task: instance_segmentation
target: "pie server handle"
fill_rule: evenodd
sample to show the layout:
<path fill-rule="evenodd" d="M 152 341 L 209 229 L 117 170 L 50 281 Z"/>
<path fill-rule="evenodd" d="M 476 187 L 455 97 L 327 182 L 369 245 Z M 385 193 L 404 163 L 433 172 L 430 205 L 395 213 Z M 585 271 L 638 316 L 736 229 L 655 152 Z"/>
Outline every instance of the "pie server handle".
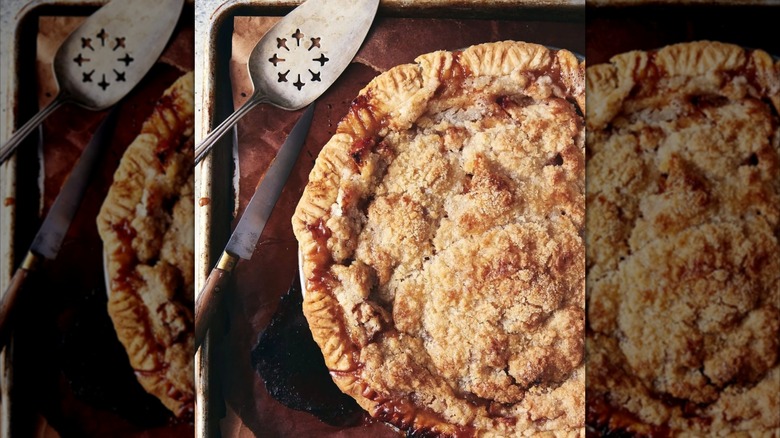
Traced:
<path fill-rule="evenodd" d="M 233 269 L 239 258 L 224 251 L 217 264 L 211 272 L 199 294 L 195 304 L 195 351 L 197 351 L 205 338 L 206 333 L 216 312 Z"/>
<path fill-rule="evenodd" d="M 16 271 L 12 278 L 8 287 L 0 300 L 0 350 L 5 347 L 9 340 L 13 327 L 13 311 L 20 291 L 26 279 L 37 267 L 40 257 L 29 251 L 22 264 Z"/>

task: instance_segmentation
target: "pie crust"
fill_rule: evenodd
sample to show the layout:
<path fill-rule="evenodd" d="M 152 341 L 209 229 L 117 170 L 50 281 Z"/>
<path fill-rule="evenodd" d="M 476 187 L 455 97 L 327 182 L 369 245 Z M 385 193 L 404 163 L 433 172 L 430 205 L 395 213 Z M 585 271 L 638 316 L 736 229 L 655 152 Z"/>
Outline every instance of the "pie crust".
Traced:
<path fill-rule="evenodd" d="M 702 41 L 668 46 L 656 51 L 637 51 L 616 55 L 609 63 L 588 67 L 586 77 L 588 89 L 587 133 L 587 330 L 588 424 L 603 431 L 626 431 L 643 436 L 669 435 L 778 436 L 780 428 L 780 230 L 780 64 L 764 52 L 721 43 Z"/>
<path fill-rule="evenodd" d="M 119 339 L 124 346 L 137 378 L 146 391 L 154 395 L 178 417 L 189 415 L 193 411 L 194 391 L 193 359 L 194 355 L 193 322 L 194 271 L 193 122 L 193 76 L 191 72 L 181 77 L 165 92 L 144 124 L 140 134 L 128 147 L 114 176 L 114 180 L 97 219 L 99 233 L 103 241 L 109 287 L 108 310 Z"/>
<path fill-rule="evenodd" d="M 458 52 L 439 51 L 418 57 L 415 64 L 400 65 L 376 77 L 361 92 L 318 157 L 292 222 L 300 246 L 306 293 L 303 310 L 335 383 L 373 416 L 419 436 L 524 436 L 545 431 L 550 436 L 584 436 L 584 206 L 584 65 L 570 52 L 519 42 L 500 42 L 477 45 Z"/>

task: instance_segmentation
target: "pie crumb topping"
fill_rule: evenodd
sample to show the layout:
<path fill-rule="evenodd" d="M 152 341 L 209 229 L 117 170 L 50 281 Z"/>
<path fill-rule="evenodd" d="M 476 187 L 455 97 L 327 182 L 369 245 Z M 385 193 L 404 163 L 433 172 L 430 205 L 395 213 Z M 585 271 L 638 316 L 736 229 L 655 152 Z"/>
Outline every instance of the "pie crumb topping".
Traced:
<path fill-rule="evenodd" d="M 114 176 L 114 180 L 98 217 L 98 230 L 103 241 L 109 287 L 108 311 L 120 340 L 125 348 L 137 378 L 146 391 L 156 396 L 177 416 L 189 415 L 193 412 L 194 395 L 193 366 L 194 348 L 193 331 L 194 261 L 193 128 L 193 76 L 191 72 L 181 77 L 165 92 L 144 124 L 139 135 L 128 147 Z"/>
<path fill-rule="evenodd" d="M 669 46 L 656 51 L 624 53 L 588 70 L 588 221 L 587 225 L 588 327 L 587 351 L 589 423 L 650 435 L 654 433 L 769 436 L 780 431 L 780 248 L 780 64 L 762 51 L 714 42 L 696 42 Z"/>
<path fill-rule="evenodd" d="M 362 91 L 319 156 L 292 223 L 301 248 L 306 286 L 304 311 L 335 382 L 374 416 L 404 429 L 444 436 L 522 436 L 543 431 L 559 436 L 584 435 L 584 189 L 584 66 L 569 52 L 515 41 L 477 45 L 460 52 L 436 52 L 418 57 L 415 64 L 398 66 L 372 80 Z"/>

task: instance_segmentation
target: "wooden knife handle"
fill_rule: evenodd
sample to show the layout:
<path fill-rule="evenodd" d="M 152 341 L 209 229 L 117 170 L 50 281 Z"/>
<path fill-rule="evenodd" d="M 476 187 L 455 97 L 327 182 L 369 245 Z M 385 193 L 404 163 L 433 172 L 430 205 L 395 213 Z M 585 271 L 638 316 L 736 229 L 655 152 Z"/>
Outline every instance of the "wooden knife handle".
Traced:
<path fill-rule="evenodd" d="M 31 253 L 28 253 L 22 265 L 18 268 L 13 276 L 9 285 L 0 301 L 0 350 L 5 347 L 10 338 L 13 326 L 13 319 L 14 315 L 13 310 L 23 283 L 30 273 L 37 265 L 38 257 Z"/>
<path fill-rule="evenodd" d="M 205 338 L 206 333 L 217 310 L 232 270 L 235 265 L 237 258 L 225 252 L 224 251 L 217 265 L 211 272 L 199 294 L 195 304 L 195 351 L 197 351 Z"/>

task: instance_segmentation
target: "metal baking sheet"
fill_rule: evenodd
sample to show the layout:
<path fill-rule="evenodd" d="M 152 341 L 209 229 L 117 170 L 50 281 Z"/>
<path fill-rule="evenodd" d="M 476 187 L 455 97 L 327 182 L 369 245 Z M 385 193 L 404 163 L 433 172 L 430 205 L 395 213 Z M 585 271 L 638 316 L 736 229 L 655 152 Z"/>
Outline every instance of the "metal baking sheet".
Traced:
<path fill-rule="evenodd" d="M 213 325 L 196 365 L 199 381 L 196 426 L 198 436 L 316 436 L 320 437 L 397 436 L 396 431 L 377 423 L 344 429 L 326 425 L 309 414 L 285 408 L 271 398 L 249 360 L 249 354 L 295 275 L 297 245 L 291 231 L 290 219 L 320 148 L 335 131 L 335 127 L 360 89 L 374 76 L 394 65 L 413 61 L 417 55 L 440 49 L 452 50 L 483 42 L 514 38 L 585 53 L 584 2 L 474 1 L 383 1 L 374 25 L 356 59 L 334 86 L 319 99 L 312 127 L 299 160 L 265 230 L 252 260 L 239 262 L 222 308 L 222 318 Z M 264 106 L 252 110 L 196 170 L 196 238 L 198 290 L 229 236 L 237 213 L 242 212 L 263 172 L 299 115 Z M 228 2 L 197 0 L 196 39 L 208 43 L 196 48 L 196 64 L 200 69 L 196 84 L 196 100 L 199 110 L 196 117 L 196 142 L 252 94 L 242 63 L 251 47 L 245 42 L 258 39 L 265 29 L 299 2 L 268 1 Z"/>
<path fill-rule="evenodd" d="M 121 127 L 116 130 L 114 147 L 107 151 L 67 236 L 58 260 L 44 265 L 43 269 L 23 291 L 18 329 L 12 344 L 3 352 L 0 403 L 0 436 L 116 436 L 120 431 L 128 436 L 193 436 L 193 423 L 170 421 L 171 416 L 138 385 L 105 311 L 105 298 L 100 243 L 96 233 L 95 218 L 124 148 L 133 138 L 163 90 L 186 70 L 193 69 L 193 4 L 191 0 L 186 5 L 171 42 L 158 63 L 122 104 L 120 115 Z M 55 112 L 26 141 L 11 160 L 0 167 L 0 237 L 0 292 L 5 290 L 12 271 L 28 247 L 44 213 L 48 210 L 70 168 L 103 116 L 69 104 Z M 6 140 L 14 129 L 37 112 L 40 104 L 56 94 L 50 72 L 50 62 L 57 45 L 78 22 L 101 6 L 105 1 L 6 0 L 0 2 L 1 34 L 0 97 L 2 101 L 1 138 Z"/>

